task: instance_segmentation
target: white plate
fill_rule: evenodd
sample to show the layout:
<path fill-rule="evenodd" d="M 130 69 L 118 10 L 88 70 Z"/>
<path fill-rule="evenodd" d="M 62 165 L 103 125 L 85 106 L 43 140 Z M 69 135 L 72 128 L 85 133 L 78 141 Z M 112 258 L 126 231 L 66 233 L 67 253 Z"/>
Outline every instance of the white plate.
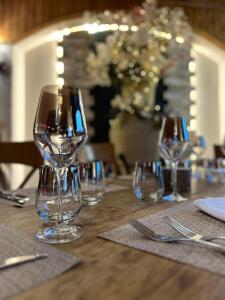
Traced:
<path fill-rule="evenodd" d="M 199 199 L 195 201 L 194 202 L 194 206 L 198 208 L 204 212 L 220 220 L 225 222 L 225 198 L 221 198 L 217 197 L 219 198 L 209 198 Z"/>

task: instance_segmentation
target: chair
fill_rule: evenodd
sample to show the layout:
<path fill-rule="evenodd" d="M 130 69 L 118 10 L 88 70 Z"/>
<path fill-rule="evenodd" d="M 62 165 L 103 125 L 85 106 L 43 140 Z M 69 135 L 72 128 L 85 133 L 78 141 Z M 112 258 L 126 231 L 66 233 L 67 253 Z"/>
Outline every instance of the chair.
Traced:
<path fill-rule="evenodd" d="M 85 144 L 79 156 L 80 161 L 89 161 L 100 160 L 106 163 L 112 164 L 115 168 L 115 170 L 117 175 L 121 174 L 121 173 L 118 166 L 115 154 L 114 145 L 106 142 L 107 143 L 95 143 Z"/>
<path fill-rule="evenodd" d="M 219 158 L 225 158 L 225 156 L 222 151 L 221 149 L 222 145 L 214 145 L 214 156 L 216 159 Z"/>
<path fill-rule="evenodd" d="M 9 164 L 13 163 L 20 164 L 33 167 L 32 168 L 30 172 L 29 172 L 18 188 L 23 188 L 24 186 L 33 174 L 37 168 L 38 168 L 43 164 L 43 160 L 38 150 L 33 141 L 28 141 L 26 142 L 0 142 L 0 163 L 3 164 Z"/>

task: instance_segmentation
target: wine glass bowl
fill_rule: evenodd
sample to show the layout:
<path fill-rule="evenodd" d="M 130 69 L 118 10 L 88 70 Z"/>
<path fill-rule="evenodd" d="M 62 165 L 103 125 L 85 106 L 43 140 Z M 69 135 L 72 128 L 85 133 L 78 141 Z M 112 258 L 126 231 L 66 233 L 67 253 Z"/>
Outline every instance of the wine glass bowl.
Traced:
<path fill-rule="evenodd" d="M 77 151 L 87 139 L 87 131 L 80 91 L 78 89 L 70 87 L 62 87 L 53 85 L 44 87 L 41 92 L 40 99 L 36 115 L 34 127 L 34 140 L 44 159 L 56 168 L 64 168 L 74 162 Z"/>
<path fill-rule="evenodd" d="M 35 119 L 33 132 L 34 140 L 44 159 L 46 161 L 54 168 L 57 185 L 57 207 L 58 221 L 56 225 L 49 230 L 37 234 L 47 234 L 42 239 L 42 241 L 53 243 L 53 242 L 58 243 L 75 240 L 80 236 L 80 233 L 74 225 L 72 226 L 68 224 L 65 219 L 64 200 L 64 181 L 66 174 L 66 169 L 69 165 L 73 164 L 76 159 L 77 152 L 87 140 L 87 130 L 80 89 L 65 86 L 49 85 L 42 88 Z"/>
<path fill-rule="evenodd" d="M 181 196 L 177 192 L 177 166 L 178 162 L 185 158 L 190 151 L 189 138 L 186 121 L 185 117 L 176 117 L 174 118 L 166 118 L 163 120 L 162 127 L 160 134 L 160 138 L 159 147 L 161 156 L 168 162 L 170 163 L 172 169 L 172 173 L 173 193 L 164 197 L 165 200 L 172 201 L 182 201 L 186 199 Z"/>

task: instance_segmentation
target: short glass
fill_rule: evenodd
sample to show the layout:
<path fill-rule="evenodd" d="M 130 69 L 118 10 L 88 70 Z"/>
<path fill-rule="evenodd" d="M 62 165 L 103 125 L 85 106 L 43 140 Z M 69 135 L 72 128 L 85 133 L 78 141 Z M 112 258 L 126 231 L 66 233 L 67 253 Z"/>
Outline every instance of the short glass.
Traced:
<path fill-rule="evenodd" d="M 162 169 L 161 164 L 159 161 L 152 162 L 146 161 L 138 161 L 135 165 L 135 171 L 133 179 L 133 187 L 134 193 L 137 199 L 151 202 L 155 202 L 161 199 L 163 195 L 164 191 L 164 185 Z"/>
<path fill-rule="evenodd" d="M 94 205 L 98 203 L 102 200 L 104 192 L 105 192 L 105 180 L 103 163 L 100 161 L 93 161 L 95 162 L 81 163 L 79 164 L 80 174 L 81 186 L 82 192 L 83 204 L 88 205 Z"/>
<path fill-rule="evenodd" d="M 71 166 L 66 168 L 62 178 L 61 188 L 62 201 L 59 208 L 56 174 L 53 167 L 47 166 L 43 166 L 40 170 L 39 185 L 36 194 L 36 210 L 42 222 L 47 226 L 39 231 L 36 236 L 38 240 L 48 243 L 64 243 L 73 240 L 79 239 L 83 232 L 82 227 L 72 224 L 80 211 L 82 202 L 82 198 L 79 174 L 79 170 L 77 166 Z M 68 230 L 68 224 L 70 224 L 70 230 Z"/>

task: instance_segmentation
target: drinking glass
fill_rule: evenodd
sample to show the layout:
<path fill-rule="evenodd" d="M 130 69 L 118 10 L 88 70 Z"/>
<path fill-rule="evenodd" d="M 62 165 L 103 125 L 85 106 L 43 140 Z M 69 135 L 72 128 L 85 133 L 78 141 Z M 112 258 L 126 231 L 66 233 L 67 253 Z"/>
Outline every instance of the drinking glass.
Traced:
<path fill-rule="evenodd" d="M 188 154 L 190 149 L 189 144 L 189 135 L 187 129 L 186 119 L 183 117 L 175 117 L 173 118 L 165 118 L 163 121 L 162 128 L 160 134 L 159 147 L 161 155 L 164 159 L 170 163 L 172 170 L 172 182 L 173 190 L 172 194 L 166 196 L 162 199 L 169 201 L 182 201 L 187 200 L 177 193 L 177 168 L 178 162 L 185 158 L 186 151 Z"/>
<path fill-rule="evenodd" d="M 54 230 L 41 232 L 43 233 L 42 239 L 47 242 L 48 238 L 52 243 L 54 239 L 57 243 L 77 239 L 79 234 L 75 225 L 67 224 L 64 220 L 64 215 L 62 199 L 63 185 L 64 184 L 63 180 L 65 171 L 68 166 L 75 161 L 77 151 L 87 139 L 87 131 L 80 90 L 76 88 L 63 86 L 50 85 L 44 87 L 41 91 L 40 97 L 35 119 L 33 132 L 34 140 L 44 159 L 46 161 L 54 168 L 56 174 L 57 188 L 57 197 L 58 223 L 54 226 Z M 46 236 L 43 235 L 47 232 Z"/>
<path fill-rule="evenodd" d="M 161 164 L 159 161 L 154 162 L 142 161 L 138 161 L 135 165 L 135 171 L 133 181 L 133 185 L 134 193 L 137 198 L 141 200 L 154 202 L 157 201 L 162 198 L 164 191 L 164 184 L 162 171 Z"/>
<path fill-rule="evenodd" d="M 56 236 L 58 236 L 55 231 L 56 230 L 54 226 L 61 223 L 59 216 L 58 204 L 58 200 L 57 181 L 56 174 L 54 168 L 47 166 L 43 166 L 40 170 L 39 182 L 35 202 L 36 210 L 41 220 L 45 224 L 50 226 L 43 229 L 38 232 L 36 236 L 39 240 L 49 243 L 64 242 L 70 242 L 70 232 L 68 237 L 65 231 L 64 239 L 60 235 L 60 240 L 56 241 Z M 61 193 L 62 201 L 61 206 L 61 210 L 64 224 L 69 224 L 73 222 L 80 211 L 82 202 L 82 198 L 79 174 L 78 166 L 71 166 L 66 168 L 62 179 L 63 181 Z M 83 231 L 81 227 L 73 224 L 73 229 L 74 239 L 78 239 L 81 235 Z"/>
<path fill-rule="evenodd" d="M 204 153 L 206 149 L 206 142 L 204 136 L 198 136 L 194 144 L 193 145 L 193 152 L 196 156 L 198 161 L 200 158 Z"/>
<path fill-rule="evenodd" d="M 79 167 L 80 169 L 80 176 L 82 193 L 83 203 L 87 205 L 94 205 L 98 203 L 102 200 L 104 192 L 105 192 L 105 180 L 103 163 L 100 161 L 94 161 L 96 162 L 80 163 Z"/>

